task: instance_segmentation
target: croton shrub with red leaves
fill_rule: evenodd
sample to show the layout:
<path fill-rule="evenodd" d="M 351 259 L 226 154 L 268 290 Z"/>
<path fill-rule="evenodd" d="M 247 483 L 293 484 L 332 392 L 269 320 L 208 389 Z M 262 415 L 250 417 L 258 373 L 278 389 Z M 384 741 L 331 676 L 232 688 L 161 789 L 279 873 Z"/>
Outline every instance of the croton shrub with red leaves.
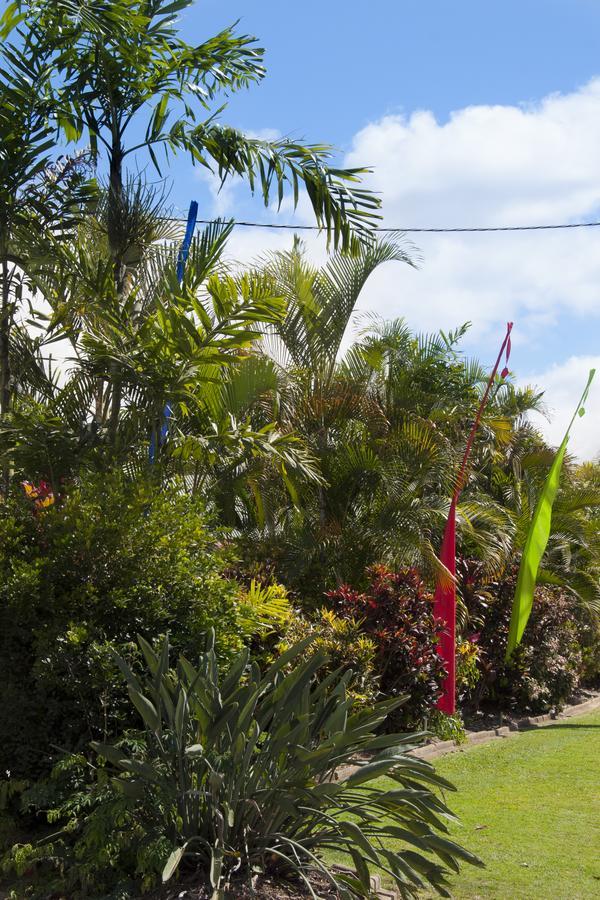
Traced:
<path fill-rule="evenodd" d="M 536 587 L 531 615 L 520 644 L 507 666 L 505 658 L 511 614 L 517 578 L 517 568 L 507 571 L 501 581 L 486 580 L 483 569 L 470 561 L 462 561 L 457 569 L 459 591 L 468 613 L 467 632 L 471 629 L 470 639 L 476 642 L 479 652 L 480 679 L 464 697 L 465 707 L 498 709 L 517 714 L 528 713 L 539 714 L 563 706 L 575 694 L 586 671 L 582 654 L 587 632 L 580 607 L 573 596 L 557 587 L 540 584 Z"/>
<path fill-rule="evenodd" d="M 368 569 L 369 585 L 366 591 L 361 593 L 346 585 L 328 593 L 329 600 L 338 615 L 358 619 L 364 632 L 376 643 L 376 668 L 380 677 L 381 691 L 388 696 L 409 695 L 406 703 L 393 714 L 387 724 L 389 729 L 408 728 L 422 725 L 441 694 L 441 686 L 445 673 L 444 664 L 436 651 L 442 626 L 433 616 L 433 596 L 426 588 L 418 571 L 412 567 L 393 572 L 381 565 Z"/>

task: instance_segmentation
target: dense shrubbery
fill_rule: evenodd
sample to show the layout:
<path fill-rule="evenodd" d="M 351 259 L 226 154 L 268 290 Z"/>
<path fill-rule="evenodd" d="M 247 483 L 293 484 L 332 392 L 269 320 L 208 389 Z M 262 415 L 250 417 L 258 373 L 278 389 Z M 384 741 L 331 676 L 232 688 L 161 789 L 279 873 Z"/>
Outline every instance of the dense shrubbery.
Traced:
<path fill-rule="evenodd" d="M 578 626 L 578 639 L 581 649 L 582 660 L 581 673 L 581 683 L 582 687 L 597 689 L 600 688 L 600 623 L 597 618 L 586 612 L 579 612 L 577 616 Z"/>
<path fill-rule="evenodd" d="M 293 645 L 309 637 L 313 639 L 309 651 L 318 650 L 326 655 L 327 661 L 320 671 L 322 677 L 336 670 L 352 673 L 346 687 L 347 692 L 357 706 L 371 707 L 379 695 L 379 681 L 375 666 L 376 644 L 371 638 L 363 633 L 360 622 L 352 618 L 337 616 L 332 610 L 321 609 L 319 613 L 309 617 L 300 613 L 290 618 L 278 647 L 279 652 L 285 652 Z"/>
<path fill-rule="evenodd" d="M 236 653 L 247 640 L 286 616 L 288 602 L 255 589 L 245 590 L 221 574 L 229 558 L 216 539 L 200 503 L 173 489 L 167 493 L 142 482 L 131 483 L 118 475 L 89 479 L 68 491 L 61 502 L 35 515 L 28 500 L 19 498 L 0 504 L 0 650 L 3 674 L 0 690 L 0 771 L 9 770 L 16 778 L 45 772 L 55 754 L 76 749 L 91 739 L 111 736 L 128 721 L 123 691 L 110 651 L 135 654 L 136 633 L 152 640 L 168 631 L 176 648 L 194 654 L 207 628 L 216 629 L 218 650 L 224 657 Z"/>
<path fill-rule="evenodd" d="M 347 898 L 371 896 L 370 869 L 386 869 L 403 897 L 413 897 L 427 884 L 443 892 L 446 879 L 459 860 L 479 864 L 477 859 L 443 836 L 448 809 L 432 789 L 453 787 L 435 774 L 430 764 L 405 754 L 415 740 L 398 734 L 376 735 L 378 727 L 401 700 L 379 702 L 372 710 L 355 712 L 345 689 L 349 676 L 339 672 L 317 682 L 315 675 L 326 660 L 321 652 L 306 655 L 307 640 L 286 652 L 262 674 L 244 650 L 221 676 L 216 655 L 210 644 L 195 666 L 181 656 L 175 671 L 170 668 L 168 641 L 155 651 L 141 641 L 147 671 L 139 678 L 120 660 L 133 705 L 143 720 L 144 732 L 113 745 L 94 744 L 99 757 L 109 762 L 113 778 L 101 767 L 100 777 L 87 788 L 80 782 L 69 803 L 50 816 L 68 827 L 57 838 L 39 846 L 16 847 L 12 854 L 13 867 L 21 874 L 37 864 L 51 888 L 54 880 L 73 897 L 128 887 L 143 881 L 150 887 L 162 866 L 165 881 L 180 867 L 196 873 L 200 883 L 210 883 L 217 896 L 233 880 L 249 882 L 258 871 L 307 882 L 313 872 L 320 873 Z M 345 860 L 356 870 L 354 875 L 330 866 L 324 850 Z M 337 780 L 331 778 L 337 767 L 357 759 L 357 770 Z M 377 786 L 374 781 L 384 773 L 398 785 L 396 791 Z M 77 761 L 70 771 L 76 782 L 81 765 Z"/>
<path fill-rule="evenodd" d="M 407 695 L 407 701 L 390 720 L 389 727 L 421 725 L 438 698 L 445 669 L 437 651 L 440 627 L 433 617 L 433 599 L 416 569 L 403 569 L 394 573 L 381 565 L 369 570 L 370 586 L 363 594 L 347 586 L 329 592 L 328 597 L 338 615 L 358 619 L 364 632 L 370 636 L 377 646 L 376 668 L 383 694 L 392 697 Z"/>
<path fill-rule="evenodd" d="M 536 588 L 532 614 L 522 641 L 509 664 L 504 663 L 516 580 L 514 575 L 498 583 L 489 584 L 485 593 L 485 609 L 471 596 L 473 618 L 479 622 L 479 630 L 472 637 L 479 650 L 480 680 L 466 693 L 465 703 L 478 705 L 483 704 L 508 711 L 540 713 L 565 704 L 578 688 L 584 671 L 583 656 L 581 642 L 584 638 L 584 629 L 580 623 L 581 615 L 574 597 L 560 588 L 540 585 Z"/>

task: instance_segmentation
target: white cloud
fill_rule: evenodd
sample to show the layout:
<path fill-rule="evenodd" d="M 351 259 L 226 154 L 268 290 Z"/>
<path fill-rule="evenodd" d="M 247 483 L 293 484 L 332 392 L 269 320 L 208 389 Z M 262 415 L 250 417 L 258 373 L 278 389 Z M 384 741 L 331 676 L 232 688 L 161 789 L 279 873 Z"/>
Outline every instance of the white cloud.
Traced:
<path fill-rule="evenodd" d="M 348 165 L 370 164 L 375 169 L 368 183 L 383 194 L 386 225 L 412 227 L 553 223 L 584 220 L 600 208 L 600 79 L 596 79 L 578 91 L 567 95 L 551 95 L 535 106 L 471 106 L 453 113 L 447 122 L 439 124 L 430 112 L 388 116 L 358 132 L 346 161 Z M 514 338 L 528 340 L 541 323 L 551 324 L 564 309 L 580 315 L 600 315 L 600 274 L 599 233 L 593 229 L 573 231 L 469 235 L 415 235 L 423 255 L 422 271 L 416 277 L 410 272 L 381 273 L 366 292 L 362 303 L 376 306 L 384 314 L 407 314 L 413 324 L 423 327 L 447 327 L 469 318 L 475 323 L 474 339 L 509 317 L 517 320 Z"/>
<path fill-rule="evenodd" d="M 383 194 L 385 226 L 463 226 L 576 222 L 600 217 L 600 77 L 574 92 L 547 96 L 538 103 L 519 106 L 471 106 L 453 112 L 445 122 L 438 121 L 430 111 L 386 116 L 357 132 L 344 162 L 347 166 L 373 166 L 368 185 Z M 530 380 L 546 391 L 547 406 L 556 413 L 551 425 L 543 427 L 550 440 L 559 441 L 570 407 L 589 366 L 576 337 L 577 328 L 589 339 L 594 331 L 600 339 L 600 229 L 575 229 L 567 231 L 522 233 L 413 235 L 423 261 L 419 272 L 399 264 L 387 264 L 372 277 L 360 300 L 361 311 L 373 310 L 386 317 L 404 316 L 415 330 L 449 329 L 469 319 L 474 324 L 464 347 L 486 362 L 492 359 L 508 318 L 515 321 L 512 366 L 521 377 L 536 369 Z M 246 262 L 269 248 L 290 246 L 290 233 L 236 229 L 231 248 L 235 258 Z M 574 432 L 572 444 L 582 456 L 599 452 L 593 436 L 593 406 Z M 304 198 L 293 221 L 312 222 L 308 205 Z M 316 258 L 322 258 L 324 241 L 311 238 L 309 245 Z M 292 222 L 290 206 L 284 206 L 279 221 Z M 244 197 L 237 184 L 227 202 Z M 548 359 L 546 347 L 551 337 L 556 357 Z"/>
<path fill-rule="evenodd" d="M 547 370 L 537 374 L 532 374 L 524 383 L 542 385 L 546 392 L 547 406 L 550 422 L 534 415 L 532 419 L 536 425 L 540 426 L 552 444 L 558 447 L 574 413 L 576 404 L 580 397 L 586 384 L 590 369 L 595 368 L 598 374 L 592 385 L 585 406 L 586 414 L 574 422 L 569 441 L 569 452 L 581 459 L 594 459 L 600 454 L 600 355 L 595 356 L 573 356 L 562 364 L 552 366 Z"/>
<path fill-rule="evenodd" d="M 454 112 L 445 123 L 438 122 L 430 112 L 388 116 L 367 126 L 355 136 L 347 165 L 369 164 L 375 169 L 368 183 L 383 194 L 385 225 L 410 227 L 495 225 L 576 222 L 598 217 L 600 198 L 600 79 L 595 79 L 574 93 L 549 96 L 533 106 L 472 106 Z M 474 323 L 466 346 L 485 360 L 501 336 L 505 320 L 515 320 L 513 365 L 519 374 L 538 369 L 528 380 L 542 388 L 553 421 L 541 425 L 551 441 L 559 442 L 593 359 L 578 355 L 577 328 L 600 335 L 600 229 L 526 233 L 415 235 L 423 256 L 421 272 L 390 266 L 376 273 L 361 298 L 361 307 L 374 309 L 384 316 L 404 315 L 413 327 L 426 329 L 449 328 L 468 319 Z M 600 406 L 592 397 L 589 414 L 575 428 L 571 446 L 580 457 L 599 453 L 600 443 L 595 436 Z M 546 337 L 555 337 L 561 327 L 560 357 L 554 366 L 544 359 Z"/>
<path fill-rule="evenodd" d="M 239 188 L 244 185 L 243 180 L 237 176 L 231 176 L 224 183 L 217 173 L 204 167 L 196 169 L 196 177 L 204 184 L 208 191 L 212 206 L 211 215 L 217 217 L 234 217 L 236 204 L 238 197 Z"/>
<path fill-rule="evenodd" d="M 369 125 L 357 134 L 347 162 L 354 165 L 367 164 L 375 166 L 374 185 L 383 191 L 388 218 L 394 213 L 414 225 L 501 225 L 508 221 L 517 224 L 528 224 L 532 216 L 544 220 L 577 217 L 594 209 L 600 201 L 600 163 L 596 149 L 600 135 L 600 79 L 596 79 L 572 94 L 549 96 L 536 105 L 516 106 L 473 106 L 454 112 L 446 123 L 439 124 L 430 112 L 418 111 L 407 117 L 399 115 L 389 116 Z"/>
<path fill-rule="evenodd" d="M 369 125 L 356 134 L 345 163 L 352 166 L 371 165 L 374 170 L 367 183 L 383 195 L 385 226 L 425 227 L 550 223 L 584 220 L 600 210 L 600 77 L 574 93 L 549 96 L 536 105 L 467 107 L 452 113 L 447 122 L 439 123 L 429 111 L 418 111 L 409 116 L 391 115 Z M 469 318 L 474 321 L 473 342 L 509 317 L 516 318 L 515 340 L 529 340 L 540 323 L 551 324 L 565 308 L 578 315 L 600 315 L 600 229 L 484 235 L 413 235 L 423 258 L 420 273 L 393 264 L 375 275 L 360 304 L 386 315 L 406 315 L 416 328 L 450 327 Z M 239 253 L 247 242 L 250 251 L 257 245 L 256 236 L 248 232 L 237 240 Z M 232 184 L 226 197 L 229 212 L 235 195 L 240 201 L 239 185 Z M 301 222 L 312 221 L 305 201 L 294 220 Z M 280 242 L 264 233 L 260 245 Z M 284 207 L 282 221 L 289 221 L 290 210 Z"/>
<path fill-rule="evenodd" d="M 384 225 L 403 227 L 552 224 L 600 219 L 600 77 L 569 94 L 553 94 L 536 103 L 517 106 L 473 106 L 455 111 L 442 123 L 429 111 L 386 116 L 357 132 L 345 165 L 374 167 L 367 184 L 383 196 Z M 598 334 L 600 346 L 600 229 L 574 229 L 568 231 L 490 234 L 412 235 L 422 258 L 420 271 L 390 262 L 376 272 L 365 288 L 359 304 L 360 311 L 374 311 L 385 317 L 403 316 L 417 330 L 449 329 L 469 319 L 473 324 L 464 348 L 486 362 L 493 358 L 507 320 L 515 320 L 512 364 L 521 382 L 531 382 L 543 389 L 552 422 L 541 424 L 550 441 L 559 442 L 593 359 L 583 356 L 575 333 Z M 239 228 L 235 230 L 230 249 L 234 258 L 246 263 L 269 249 L 283 249 L 291 245 L 291 233 Z M 600 413 L 600 382 L 590 400 L 588 416 L 575 424 L 571 446 L 582 457 L 596 455 L 600 449 L 593 432 Z M 248 187 L 233 183 L 216 202 L 215 211 L 233 214 L 246 199 Z M 303 196 L 295 216 L 288 202 L 271 221 L 313 223 L 307 199 Z M 314 261 L 323 261 L 324 240 L 311 236 L 307 242 Z M 548 359 L 547 344 L 554 346 L 553 357 Z"/>

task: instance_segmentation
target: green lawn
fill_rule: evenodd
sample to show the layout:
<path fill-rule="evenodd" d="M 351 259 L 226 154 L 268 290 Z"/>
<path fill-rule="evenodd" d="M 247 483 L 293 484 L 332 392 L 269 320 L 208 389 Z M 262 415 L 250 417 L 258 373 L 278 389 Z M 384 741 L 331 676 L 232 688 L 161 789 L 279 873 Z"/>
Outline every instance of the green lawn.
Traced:
<path fill-rule="evenodd" d="M 448 796 L 449 805 L 460 817 L 462 825 L 451 829 L 456 840 L 481 857 L 487 865 L 485 871 L 468 866 L 453 881 L 452 890 L 455 897 L 488 900 L 587 900 L 600 897 L 600 712 L 572 719 L 439 759 L 435 764 L 437 771 L 455 784 L 459 792 Z"/>

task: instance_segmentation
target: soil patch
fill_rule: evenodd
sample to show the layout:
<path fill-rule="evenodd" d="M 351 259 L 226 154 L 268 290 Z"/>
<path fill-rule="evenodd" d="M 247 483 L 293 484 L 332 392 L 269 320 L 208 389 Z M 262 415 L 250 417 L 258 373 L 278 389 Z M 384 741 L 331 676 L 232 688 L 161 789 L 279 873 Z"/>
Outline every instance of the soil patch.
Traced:
<path fill-rule="evenodd" d="M 472 710 L 463 711 L 464 724 L 467 732 L 474 732 L 487 731 L 507 726 L 512 730 L 518 730 L 526 719 L 540 716 L 539 712 L 524 709 L 515 711 L 505 711 L 501 712 L 496 709 L 491 709 L 484 707 L 476 711 Z M 569 709 L 596 699 L 599 695 L 599 691 L 581 688 L 569 700 L 564 708 L 551 708 L 542 714 L 559 718 L 565 707 Z"/>
<path fill-rule="evenodd" d="M 251 886 L 244 882 L 233 882 L 225 895 L 226 900 L 283 900 L 304 900 L 312 896 L 306 885 L 299 881 L 291 882 L 264 876 L 254 878 Z M 198 875 L 193 878 L 164 888 L 145 897 L 139 900 L 210 900 L 212 893 L 210 886 L 198 883 Z M 311 885 L 318 897 L 324 900 L 339 900 L 339 893 L 334 889 L 326 878 L 318 873 L 310 876 Z"/>

